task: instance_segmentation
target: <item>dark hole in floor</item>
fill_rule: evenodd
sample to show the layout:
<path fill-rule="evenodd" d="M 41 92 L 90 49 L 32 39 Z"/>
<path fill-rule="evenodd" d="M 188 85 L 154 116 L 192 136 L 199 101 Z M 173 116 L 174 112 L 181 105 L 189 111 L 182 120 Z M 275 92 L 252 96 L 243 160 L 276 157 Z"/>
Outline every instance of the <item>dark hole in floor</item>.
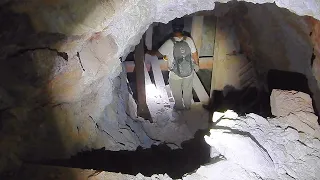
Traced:
<path fill-rule="evenodd" d="M 195 138 L 182 143 L 182 149 L 171 150 L 168 146 L 163 144 L 158 146 L 153 146 L 148 149 L 139 148 L 135 151 L 110 151 L 102 149 L 78 153 L 77 155 L 67 159 L 48 160 L 40 163 L 40 164 L 70 167 L 88 169 L 102 170 L 112 172 L 120 172 L 126 174 L 137 175 L 139 172 L 145 176 L 151 176 L 154 174 L 162 174 L 166 173 L 173 179 L 181 178 L 184 174 L 193 172 L 202 165 L 210 162 L 210 146 L 206 144 L 203 137 L 209 130 L 200 130 L 195 134 Z"/>

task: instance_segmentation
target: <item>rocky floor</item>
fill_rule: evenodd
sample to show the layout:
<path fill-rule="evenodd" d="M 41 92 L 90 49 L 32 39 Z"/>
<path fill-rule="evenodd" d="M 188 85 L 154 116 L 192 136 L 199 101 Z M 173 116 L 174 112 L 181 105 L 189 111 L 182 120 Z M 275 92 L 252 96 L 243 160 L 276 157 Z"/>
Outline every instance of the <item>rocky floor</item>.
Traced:
<path fill-rule="evenodd" d="M 270 108 L 277 108 L 281 109 L 281 116 L 277 116 L 273 118 L 264 118 L 258 115 L 251 113 L 244 116 L 240 116 L 233 111 L 229 110 L 224 113 L 215 113 L 213 116 L 213 124 L 209 135 L 204 136 L 205 142 L 211 146 L 210 155 L 212 159 L 205 163 L 195 171 L 190 170 L 189 173 L 181 174 L 181 179 L 188 180 L 207 180 L 211 179 L 226 180 L 232 179 L 237 180 L 285 179 L 286 180 L 302 179 L 315 180 L 320 179 L 320 127 L 317 121 L 318 117 L 314 114 L 312 109 L 302 107 L 310 107 L 311 101 L 307 94 L 292 91 L 274 90 L 271 97 L 273 104 Z M 30 179 L 100 179 L 145 180 L 167 180 L 173 178 L 166 174 L 167 170 L 159 175 L 143 174 L 136 172 L 131 175 L 101 171 L 86 170 L 48 166 L 27 165 L 26 163 L 16 174 L 12 174 L 12 179 L 18 179 L 21 177 L 30 177 Z M 194 146 L 194 152 L 187 155 L 187 160 L 183 163 L 194 163 L 197 158 L 195 158 L 202 146 Z M 156 163 L 151 158 L 145 157 L 147 159 L 139 159 L 147 164 L 150 169 L 157 168 Z M 139 161 L 137 158 L 133 163 L 126 163 L 133 169 L 139 169 L 135 164 Z M 177 170 L 181 169 L 181 165 L 168 167 L 172 170 Z M 125 161 L 120 164 L 125 166 Z M 286 104 L 282 102 L 290 102 L 292 103 Z M 297 104 L 300 108 L 297 112 Z M 96 159 L 97 162 L 104 159 Z M 272 97 L 278 97 L 273 100 Z M 282 108 L 285 104 L 286 108 Z"/>
<path fill-rule="evenodd" d="M 177 112 L 171 108 L 159 108 L 155 110 L 158 112 L 152 113 L 154 122 L 153 123 L 143 120 L 143 125 L 144 129 L 150 138 L 159 142 L 163 142 L 167 144 L 174 149 L 180 147 L 181 143 L 187 140 L 192 139 L 197 130 L 203 129 L 207 129 L 209 120 L 209 112 L 204 109 L 203 108 L 201 103 L 193 103 L 190 110 L 182 111 Z"/>
<path fill-rule="evenodd" d="M 311 134 L 303 131 L 298 127 L 292 127 L 287 124 L 288 119 L 279 118 L 265 119 L 255 114 L 249 114 L 243 117 L 234 116 L 229 114 L 223 117 L 211 130 L 211 135 L 205 137 L 206 141 L 210 144 L 215 151 L 212 155 L 219 155 L 224 157 L 224 160 L 202 166 L 193 173 L 185 175 L 182 179 L 191 180 L 226 179 L 248 179 L 252 180 L 271 179 L 319 179 L 320 166 L 319 162 L 320 152 L 320 142 L 318 138 Z M 152 180 L 157 179 L 165 180 L 172 178 L 166 174 L 164 175 L 153 175 L 146 177 L 139 173 L 135 176 L 131 175 L 101 171 L 85 170 L 47 166 L 28 166 L 22 169 L 15 177 L 29 177 L 32 179 L 84 179 L 100 179 L 145 180 Z M 150 166 L 154 167 L 152 160 L 150 160 Z M 319 126 L 315 131 L 319 132 Z"/>

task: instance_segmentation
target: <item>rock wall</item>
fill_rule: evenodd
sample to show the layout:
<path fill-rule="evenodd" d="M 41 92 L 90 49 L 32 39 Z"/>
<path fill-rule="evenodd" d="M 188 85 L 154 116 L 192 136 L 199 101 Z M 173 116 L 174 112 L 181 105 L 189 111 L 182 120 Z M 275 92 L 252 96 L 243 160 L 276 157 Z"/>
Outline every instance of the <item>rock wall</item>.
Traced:
<path fill-rule="evenodd" d="M 313 55 L 311 59 L 311 62 L 313 73 L 314 74 L 316 79 L 318 82 L 318 87 L 320 87 L 320 22 L 317 20 L 313 18 L 308 18 L 309 22 L 312 28 L 311 36 L 313 44 L 314 44 L 313 53 Z"/>
<path fill-rule="evenodd" d="M 317 122 L 318 117 L 314 113 L 310 96 L 304 93 L 278 90 L 274 90 L 271 99 L 271 107 L 273 114 L 278 117 L 265 119 L 252 113 L 240 118 L 235 112 L 228 111 L 223 114 L 215 114 L 213 120 L 215 124 L 210 131 L 210 136 L 205 136 L 205 140 L 212 148 L 212 157 L 221 157 L 221 161 L 199 168 L 195 174 L 188 175 L 186 179 L 193 179 L 197 175 L 205 179 L 284 179 L 319 179 L 319 173 L 320 165 L 319 161 L 320 149 L 320 127 Z M 295 100 L 296 104 L 292 104 Z"/>
<path fill-rule="evenodd" d="M 2 9 L 1 21 L 8 26 L 1 26 L 1 35 L 0 82 L 0 122 L 1 126 L 0 153 L 7 155 L 0 158 L 0 172 L 17 166 L 23 161 L 36 161 L 47 158 L 60 158 L 67 157 L 81 151 L 103 148 L 107 148 L 111 150 L 118 150 L 122 149 L 135 150 L 138 146 L 149 147 L 153 142 L 145 133 L 140 123 L 130 118 L 126 113 L 128 94 L 125 75 L 122 71 L 119 59 L 115 57 L 118 47 L 111 36 L 103 36 L 99 33 L 94 33 L 88 37 L 89 31 L 81 35 L 61 29 L 52 29 L 51 33 L 48 29 L 40 29 L 48 32 L 40 32 L 27 15 L 15 13 L 4 8 L 12 7 L 8 5 Z"/>
<path fill-rule="evenodd" d="M 127 92 L 124 75 L 119 76 L 121 69 L 119 58 L 128 54 L 139 41 L 143 33 L 152 22 L 167 22 L 171 19 L 202 10 L 212 10 L 215 6 L 215 0 L 199 1 L 194 0 L 172 1 L 150 0 L 137 0 L 125 1 L 105 0 L 81 1 L 63 0 L 55 1 L 49 0 L 41 1 L 37 0 L 23 1 L 7 0 L 0 3 L 0 21 L 2 25 L 0 29 L 0 118 L 0 154 L 6 154 L 0 158 L 0 172 L 7 168 L 18 165 L 23 160 L 36 160 L 43 158 L 65 157 L 80 151 L 85 150 L 104 147 L 112 150 L 126 149 L 133 150 L 139 145 L 147 147 L 153 142 L 144 132 L 139 121 L 134 121 L 126 115 L 125 102 Z M 277 0 L 276 4 L 281 7 L 286 7 L 300 15 L 310 15 L 320 20 L 319 3 L 315 0 L 310 0 L 306 2 L 287 1 Z M 258 0 L 250 2 L 264 3 L 275 1 L 267 0 Z"/>
<path fill-rule="evenodd" d="M 313 98 L 316 102 L 320 102 L 320 96 L 318 76 L 318 61 L 316 56 L 318 31 L 316 28 L 319 21 L 308 17 L 299 16 L 286 9 L 277 7 L 277 4 L 266 4 L 262 6 L 251 3 L 230 2 L 225 4 L 218 4 L 214 12 L 218 16 L 217 35 L 215 45 L 214 66 L 215 70 L 213 76 L 214 89 L 221 90 L 227 86 L 231 86 L 241 90 L 243 83 L 246 84 L 246 79 L 252 79 L 257 78 L 258 81 L 265 81 L 268 70 L 275 69 L 302 73 L 307 77 L 310 88 L 313 94 Z M 251 60 L 257 72 L 253 73 L 258 77 L 249 78 L 246 76 L 253 76 L 249 73 L 243 74 L 246 69 L 248 71 L 247 65 Z M 318 109 L 320 108 L 320 104 L 316 103 Z"/>
<path fill-rule="evenodd" d="M 318 64 L 317 56 L 313 56 L 313 50 L 316 55 L 318 43 L 317 39 L 318 33 L 317 24 L 320 21 L 304 16 L 299 16 L 286 9 L 278 8 L 276 4 L 266 4 L 262 6 L 250 3 L 229 3 L 227 4 L 219 4 L 218 11 L 215 13 L 220 16 L 223 22 L 221 26 L 223 33 L 226 28 L 230 34 L 221 34 L 222 39 L 227 39 L 231 42 L 220 45 L 223 50 L 218 52 L 225 56 L 219 55 L 220 59 L 227 59 L 224 61 L 219 61 L 217 65 L 223 64 L 223 68 L 218 71 L 226 71 L 222 77 L 227 77 L 234 73 L 234 79 L 237 79 L 236 70 L 233 69 L 235 62 L 241 63 L 241 56 L 237 57 L 236 55 L 230 56 L 233 51 L 244 53 L 253 63 L 257 71 L 258 80 L 265 80 L 268 70 L 273 69 L 302 73 L 307 77 L 310 89 L 313 94 L 312 97 L 316 103 L 317 109 L 320 109 L 320 94 L 318 76 Z M 217 87 L 221 89 L 226 83 L 217 78 L 219 83 Z M 231 81 L 235 87 L 237 87 L 237 83 Z M 222 37 L 229 36 L 226 38 Z"/>

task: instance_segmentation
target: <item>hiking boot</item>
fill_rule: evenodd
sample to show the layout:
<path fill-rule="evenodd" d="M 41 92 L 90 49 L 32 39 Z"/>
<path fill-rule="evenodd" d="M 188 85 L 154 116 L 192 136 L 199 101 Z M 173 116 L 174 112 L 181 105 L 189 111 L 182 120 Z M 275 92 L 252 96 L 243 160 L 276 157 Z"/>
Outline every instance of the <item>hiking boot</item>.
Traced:
<path fill-rule="evenodd" d="M 183 111 L 185 109 L 183 107 L 179 107 L 175 106 L 172 108 L 176 111 Z"/>
<path fill-rule="evenodd" d="M 209 105 L 205 104 L 202 104 L 202 107 L 207 110 L 210 111 L 212 109 Z"/>

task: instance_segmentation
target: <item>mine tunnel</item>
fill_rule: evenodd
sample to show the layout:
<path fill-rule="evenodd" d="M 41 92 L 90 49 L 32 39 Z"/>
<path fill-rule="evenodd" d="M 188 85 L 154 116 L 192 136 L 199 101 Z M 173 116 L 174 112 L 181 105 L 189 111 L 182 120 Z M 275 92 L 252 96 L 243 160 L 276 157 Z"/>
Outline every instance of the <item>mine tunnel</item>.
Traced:
<path fill-rule="evenodd" d="M 299 1 L 289 0 L 261 1 L 225 1 L 207 0 L 201 1 L 191 0 L 173 1 L 151 0 L 110 0 L 90 1 L 80 0 L 76 2 L 69 0 L 19 1 L 7 0 L 0 3 L 0 179 L 55 179 L 59 180 L 106 179 L 158 179 L 162 180 L 177 179 L 191 180 L 228 179 L 320 179 L 320 130 L 318 117 L 320 108 L 320 2 L 316 0 Z M 159 51 L 165 42 L 176 36 L 172 26 L 176 20 L 183 22 L 182 37 L 192 42 L 198 59 L 198 70 L 192 71 L 191 107 L 183 109 L 176 109 L 177 99 L 174 95 L 169 74 L 173 71 L 165 57 L 158 57 L 149 52 Z M 193 55 L 191 60 L 196 61 Z"/>

